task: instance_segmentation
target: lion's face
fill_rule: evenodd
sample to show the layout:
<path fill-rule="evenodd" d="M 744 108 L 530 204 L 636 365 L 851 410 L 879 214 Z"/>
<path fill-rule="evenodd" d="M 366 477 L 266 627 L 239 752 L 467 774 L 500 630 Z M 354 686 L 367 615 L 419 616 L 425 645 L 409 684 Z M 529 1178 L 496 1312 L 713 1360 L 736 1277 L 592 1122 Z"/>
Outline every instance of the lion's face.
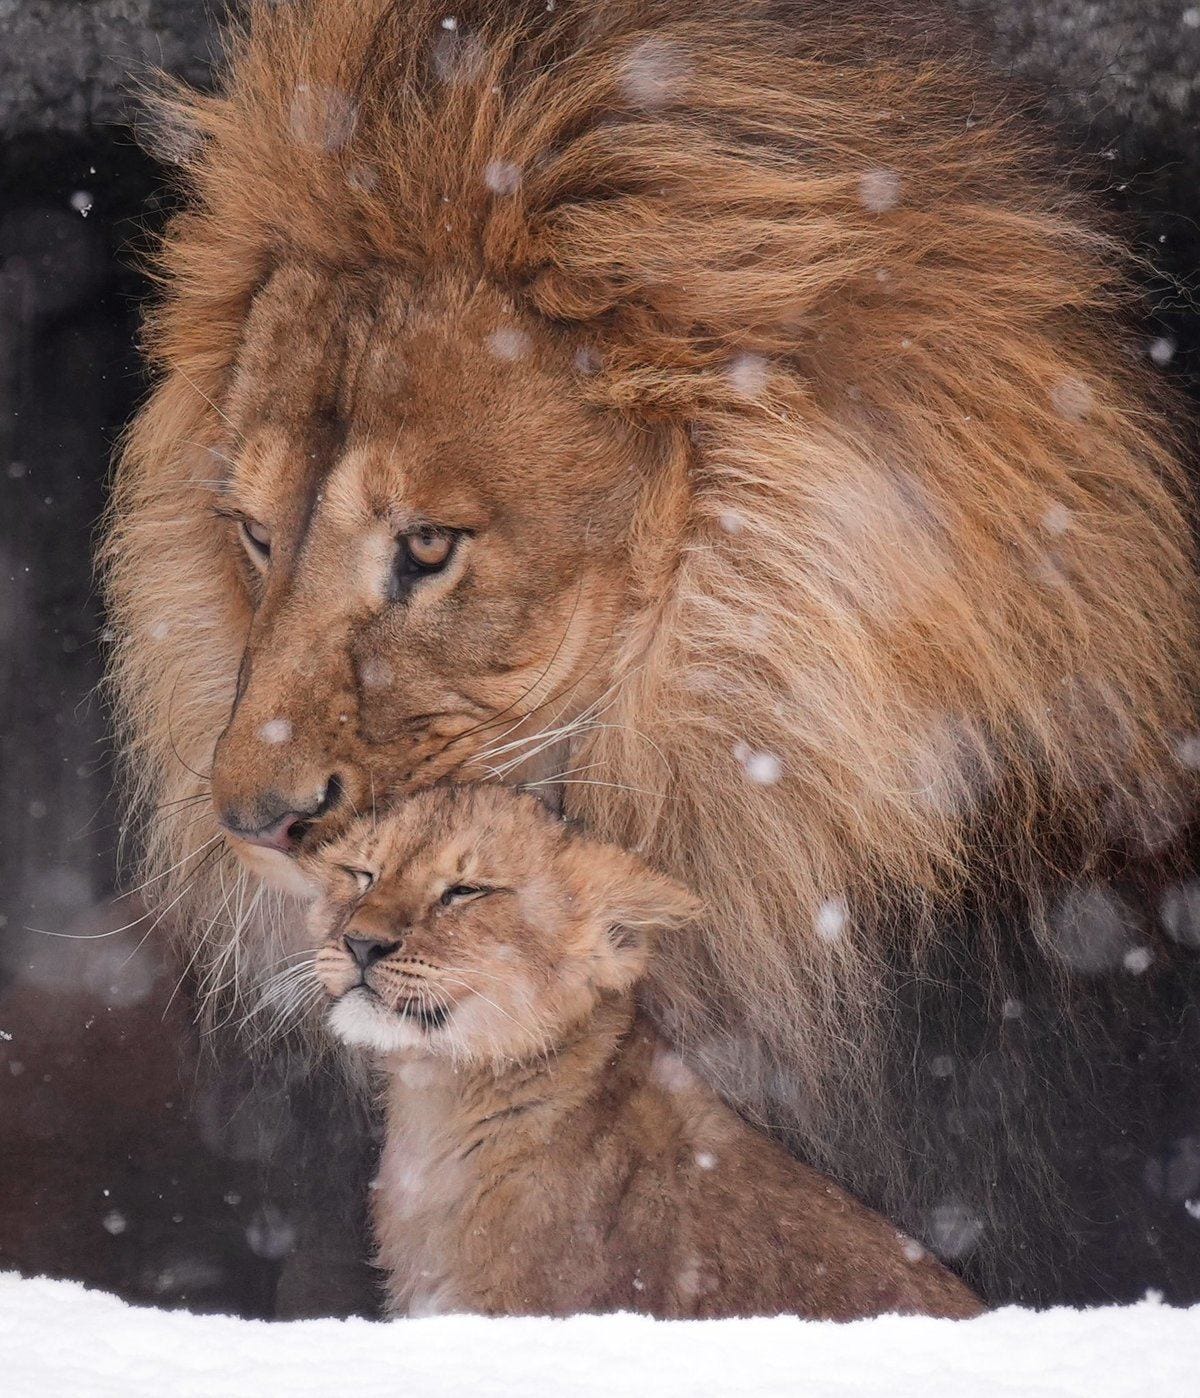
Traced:
<path fill-rule="evenodd" d="M 254 303 L 222 418 L 229 437 L 214 454 L 213 509 L 225 519 L 230 567 L 239 571 L 248 625 L 236 700 L 215 752 L 212 789 L 217 814 L 244 860 L 277 885 L 295 883 L 291 856 L 329 836 L 357 811 L 471 765 L 477 774 L 526 755 L 531 762 L 553 760 L 552 748 L 518 739 L 564 726 L 603 691 L 608 650 L 629 582 L 630 525 L 643 466 L 633 434 L 583 401 L 586 354 L 523 321 L 495 289 L 413 291 L 382 276 L 368 282 L 286 265 L 275 272 Z"/>

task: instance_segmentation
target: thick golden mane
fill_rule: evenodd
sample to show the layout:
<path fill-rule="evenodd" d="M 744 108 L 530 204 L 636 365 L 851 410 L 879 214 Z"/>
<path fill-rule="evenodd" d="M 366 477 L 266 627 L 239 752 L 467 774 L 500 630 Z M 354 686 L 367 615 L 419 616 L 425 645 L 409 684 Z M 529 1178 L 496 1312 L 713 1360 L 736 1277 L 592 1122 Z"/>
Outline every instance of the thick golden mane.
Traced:
<path fill-rule="evenodd" d="M 1187 796 L 1175 746 L 1194 727 L 1194 580 L 1175 449 L 1120 316 L 1127 294 L 1119 256 L 1032 134 L 968 65 L 924 54 L 874 15 L 851 22 L 834 9 L 737 2 L 463 5 L 324 0 L 317 4 L 255 5 L 219 96 L 174 99 L 173 138 L 190 197 L 162 247 L 163 297 L 149 336 L 162 379 L 131 432 L 119 472 L 105 558 L 116 639 L 113 675 L 142 809 L 196 796 L 232 698 L 246 617 L 209 519 L 194 505 L 248 306 L 270 268 L 285 254 L 351 270 L 387 262 L 418 284 L 456 276 L 490 279 L 555 328 L 571 327 L 594 358 L 593 401 L 655 434 L 663 475 L 635 527 L 652 567 L 617 640 L 609 705 L 577 754 L 604 782 L 567 787 L 574 814 L 692 884 L 708 907 L 704 925 L 665 952 L 658 981 L 676 1033 L 706 1055 L 743 1102 L 823 1145 L 822 1103 L 856 1083 L 855 1111 L 868 1109 L 883 1038 L 884 962 L 927 945 L 943 912 L 970 888 L 1019 887 L 1036 935 L 1051 878 L 1147 840 L 1177 817 Z M 216 829 L 199 810 L 149 831 L 152 871 L 192 872 L 188 858 Z M 212 907 L 189 918 L 215 983 L 257 934 Z"/>

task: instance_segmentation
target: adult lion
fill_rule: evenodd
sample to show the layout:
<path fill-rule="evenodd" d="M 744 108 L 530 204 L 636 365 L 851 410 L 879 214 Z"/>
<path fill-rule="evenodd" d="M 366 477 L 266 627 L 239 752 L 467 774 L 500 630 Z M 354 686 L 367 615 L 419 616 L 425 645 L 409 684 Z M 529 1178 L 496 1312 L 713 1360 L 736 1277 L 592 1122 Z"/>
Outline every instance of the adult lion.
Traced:
<path fill-rule="evenodd" d="M 1038 1225 L 1035 1203 L 1068 1192 L 1043 1121 L 1079 1109 L 1094 1017 L 1073 981 L 1149 953 L 1102 877 L 1172 831 L 1185 807 L 1195 659 L 1193 571 L 1174 450 L 1119 312 L 1126 293 L 1119 257 L 1037 139 L 972 68 L 864 4 L 464 3 L 316 0 L 254 7 L 218 97 L 177 99 L 175 136 L 189 195 L 162 245 L 163 297 L 149 335 L 161 378 L 127 438 L 105 555 L 116 638 L 113 669 L 152 869 L 180 906 L 202 983 L 299 1013 L 293 855 L 369 805 L 445 777 L 541 781 L 602 836 L 634 846 L 701 892 L 706 916 L 661 952 L 657 1008 L 679 1043 L 743 1110 L 927 1238 L 998 1295 L 1052 1296 L 1070 1230 Z"/>

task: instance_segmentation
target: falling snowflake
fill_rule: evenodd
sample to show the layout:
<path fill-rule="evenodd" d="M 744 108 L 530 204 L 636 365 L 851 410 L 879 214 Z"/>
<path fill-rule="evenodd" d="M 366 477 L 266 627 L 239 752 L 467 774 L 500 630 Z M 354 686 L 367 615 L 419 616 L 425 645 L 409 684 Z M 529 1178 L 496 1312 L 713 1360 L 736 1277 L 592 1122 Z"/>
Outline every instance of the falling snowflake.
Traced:
<path fill-rule="evenodd" d="M 1052 535 L 1059 536 L 1067 532 L 1071 523 L 1071 512 L 1060 502 L 1056 502 L 1047 508 L 1042 518 L 1042 525 L 1045 530 Z"/>
<path fill-rule="evenodd" d="M 783 765 L 781 759 L 771 752 L 752 749 L 746 743 L 737 743 L 733 750 L 733 754 L 749 780 L 759 785 L 773 785 L 781 779 L 783 772 Z"/>
<path fill-rule="evenodd" d="M 601 366 L 600 356 L 594 348 L 585 345 L 578 348 L 575 352 L 573 360 L 576 371 L 589 376 L 598 372 Z"/>
<path fill-rule="evenodd" d="M 277 718 L 264 723 L 259 730 L 259 735 L 264 742 L 274 745 L 282 744 L 290 741 L 293 732 L 291 723 L 287 720 L 282 718 Z"/>
<path fill-rule="evenodd" d="M 362 686 L 366 689 L 385 689 L 392 683 L 394 676 L 392 668 L 388 662 L 378 657 L 369 657 L 359 667 L 359 676 Z"/>
<path fill-rule="evenodd" d="M 515 327 L 502 327 L 488 334 L 485 342 L 489 351 L 497 358 L 511 362 L 525 358 L 531 349 L 531 340 L 527 333 Z"/>
<path fill-rule="evenodd" d="M 1147 352 L 1153 363 L 1161 367 L 1168 365 L 1172 360 L 1176 352 L 1176 344 L 1174 340 L 1168 337 L 1159 337 L 1151 341 Z"/>
<path fill-rule="evenodd" d="M 1094 974 L 1117 967 L 1133 949 L 1137 922 L 1134 910 L 1108 889 L 1098 884 L 1072 888 L 1054 905 L 1049 922 L 1053 948 L 1060 958 L 1075 970 L 1085 974 Z"/>
<path fill-rule="evenodd" d="M 705 1171 L 710 1171 L 714 1169 L 718 1162 L 716 1155 L 710 1152 L 702 1151 L 696 1153 L 695 1157 L 695 1163 L 698 1168 Z"/>
<path fill-rule="evenodd" d="M 106 1214 L 101 1222 L 103 1227 L 111 1236 L 118 1236 L 126 1231 L 128 1224 L 126 1217 L 120 1211 L 113 1209 Z"/>
<path fill-rule="evenodd" d="M 522 184 L 522 173 L 520 167 L 512 162 L 501 160 L 492 160 L 487 163 L 484 172 L 484 182 L 490 191 L 499 196 L 507 196 L 515 194 Z"/>
<path fill-rule="evenodd" d="M 1200 948 L 1200 882 L 1190 881 L 1172 886 L 1163 895 L 1159 909 L 1160 920 L 1169 937 L 1180 945 L 1193 948 Z"/>
<path fill-rule="evenodd" d="M 858 179 L 858 200 L 866 210 L 873 213 L 882 213 L 890 211 L 900 202 L 903 186 L 902 178 L 898 173 L 892 170 L 880 168 L 867 171 Z"/>
<path fill-rule="evenodd" d="M 983 1231 L 983 1222 L 976 1213 L 961 1202 L 946 1202 L 933 1209 L 929 1219 L 929 1229 L 930 1239 L 935 1249 L 942 1257 L 952 1260 L 962 1257 L 970 1252 L 978 1241 Z"/>
<path fill-rule="evenodd" d="M 1132 974 L 1139 975 L 1147 970 L 1153 959 L 1153 952 L 1145 946 L 1132 949 L 1126 953 L 1123 959 L 1123 964 L 1126 970 Z"/>
<path fill-rule="evenodd" d="M 299 83 L 294 90 L 289 113 L 289 128 L 294 141 L 307 147 L 332 153 L 341 149 L 351 140 L 357 121 L 357 107 L 346 94 L 336 89 L 316 84 Z"/>
<path fill-rule="evenodd" d="M 1051 389 L 1050 398 L 1055 411 L 1067 421 L 1080 422 L 1086 419 L 1092 412 L 1095 404 L 1095 396 L 1091 387 L 1079 378 L 1071 376 L 1062 380 Z"/>
<path fill-rule="evenodd" d="M 912 1264 L 918 1264 L 926 1255 L 926 1250 L 920 1243 L 904 1234 L 898 1234 L 902 1253 L 906 1261 Z"/>
<path fill-rule="evenodd" d="M 738 511 L 728 510 L 720 513 L 718 517 L 719 527 L 726 533 L 730 535 L 736 535 L 741 533 L 745 526 L 744 518 Z"/>
<path fill-rule="evenodd" d="M 1184 767 L 1195 770 L 1200 770 L 1200 735 L 1189 735 L 1176 742 L 1174 750 L 1177 761 Z"/>
<path fill-rule="evenodd" d="M 688 70 L 688 64 L 679 50 L 661 38 L 649 37 L 635 44 L 621 63 L 618 73 L 618 82 L 624 96 L 631 104 L 648 109 L 661 108 L 671 99 Z"/>
<path fill-rule="evenodd" d="M 91 193 L 80 189 L 72 194 L 69 201 L 71 208 L 85 218 L 89 215 L 94 205 L 94 199 Z"/>
<path fill-rule="evenodd" d="M 268 1203 L 257 1210 L 246 1230 L 246 1240 L 252 1252 L 257 1256 L 270 1261 L 278 1261 L 290 1252 L 296 1241 L 296 1229 L 279 1209 Z"/>
<path fill-rule="evenodd" d="M 828 942 L 836 942 L 842 937 L 848 918 L 848 906 L 843 898 L 831 898 L 822 902 L 814 916 L 814 927 L 819 938 Z"/>
<path fill-rule="evenodd" d="M 665 1049 L 660 1049 L 655 1055 L 651 1065 L 651 1075 L 658 1084 L 672 1092 L 682 1092 L 693 1086 L 695 1082 L 694 1075 L 679 1055 Z"/>
<path fill-rule="evenodd" d="M 757 397 L 763 390 L 766 384 L 768 375 L 768 362 L 761 356 L 748 353 L 744 353 L 735 357 L 728 368 L 726 377 L 736 392 L 744 397 Z"/>

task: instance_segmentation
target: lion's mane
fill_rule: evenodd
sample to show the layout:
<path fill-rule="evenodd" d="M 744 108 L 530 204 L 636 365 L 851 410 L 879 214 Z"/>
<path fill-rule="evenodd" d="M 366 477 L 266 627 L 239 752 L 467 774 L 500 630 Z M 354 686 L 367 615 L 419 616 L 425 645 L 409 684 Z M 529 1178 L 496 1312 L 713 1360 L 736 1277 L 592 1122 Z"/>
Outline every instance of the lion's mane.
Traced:
<path fill-rule="evenodd" d="M 604 782 L 568 787 L 570 806 L 597 832 L 638 848 L 701 891 L 706 921 L 664 949 L 659 977 L 664 1014 L 748 1110 L 782 1126 L 853 1183 L 855 1162 L 835 1156 L 830 1107 L 863 1123 L 879 1117 L 892 971 L 918 968 L 951 911 L 980 890 L 1016 890 L 1031 945 L 1043 937 L 1057 879 L 1090 870 L 1172 825 L 1187 796 L 1176 744 L 1193 729 L 1193 570 L 1177 453 L 1124 318 L 1127 274 L 1115 245 L 1023 119 L 970 64 L 925 50 L 873 9 L 741 1 L 475 4 L 338 0 L 261 4 L 232 42 L 232 64 L 217 96 L 175 95 L 166 122 L 188 194 L 161 247 L 162 295 L 148 338 L 160 378 L 124 447 L 104 556 L 115 635 L 112 674 L 150 861 L 169 898 L 216 827 L 197 797 L 233 695 L 244 622 L 214 524 L 196 505 L 248 305 L 275 260 L 290 253 L 349 270 L 387 262 L 417 283 L 457 275 L 495 279 L 534 314 L 577 329 L 596 354 L 593 400 L 658 434 L 663 475 L 635 526 L 650 580 L 616 640 L 609 705 L 577 756 Z M 215 982 L 269 935 L 234 909 L 227 900 L 190 911 L 188 937 Z M 996 933 L 984 917 L 968 956 L 986 962 Z"/>

